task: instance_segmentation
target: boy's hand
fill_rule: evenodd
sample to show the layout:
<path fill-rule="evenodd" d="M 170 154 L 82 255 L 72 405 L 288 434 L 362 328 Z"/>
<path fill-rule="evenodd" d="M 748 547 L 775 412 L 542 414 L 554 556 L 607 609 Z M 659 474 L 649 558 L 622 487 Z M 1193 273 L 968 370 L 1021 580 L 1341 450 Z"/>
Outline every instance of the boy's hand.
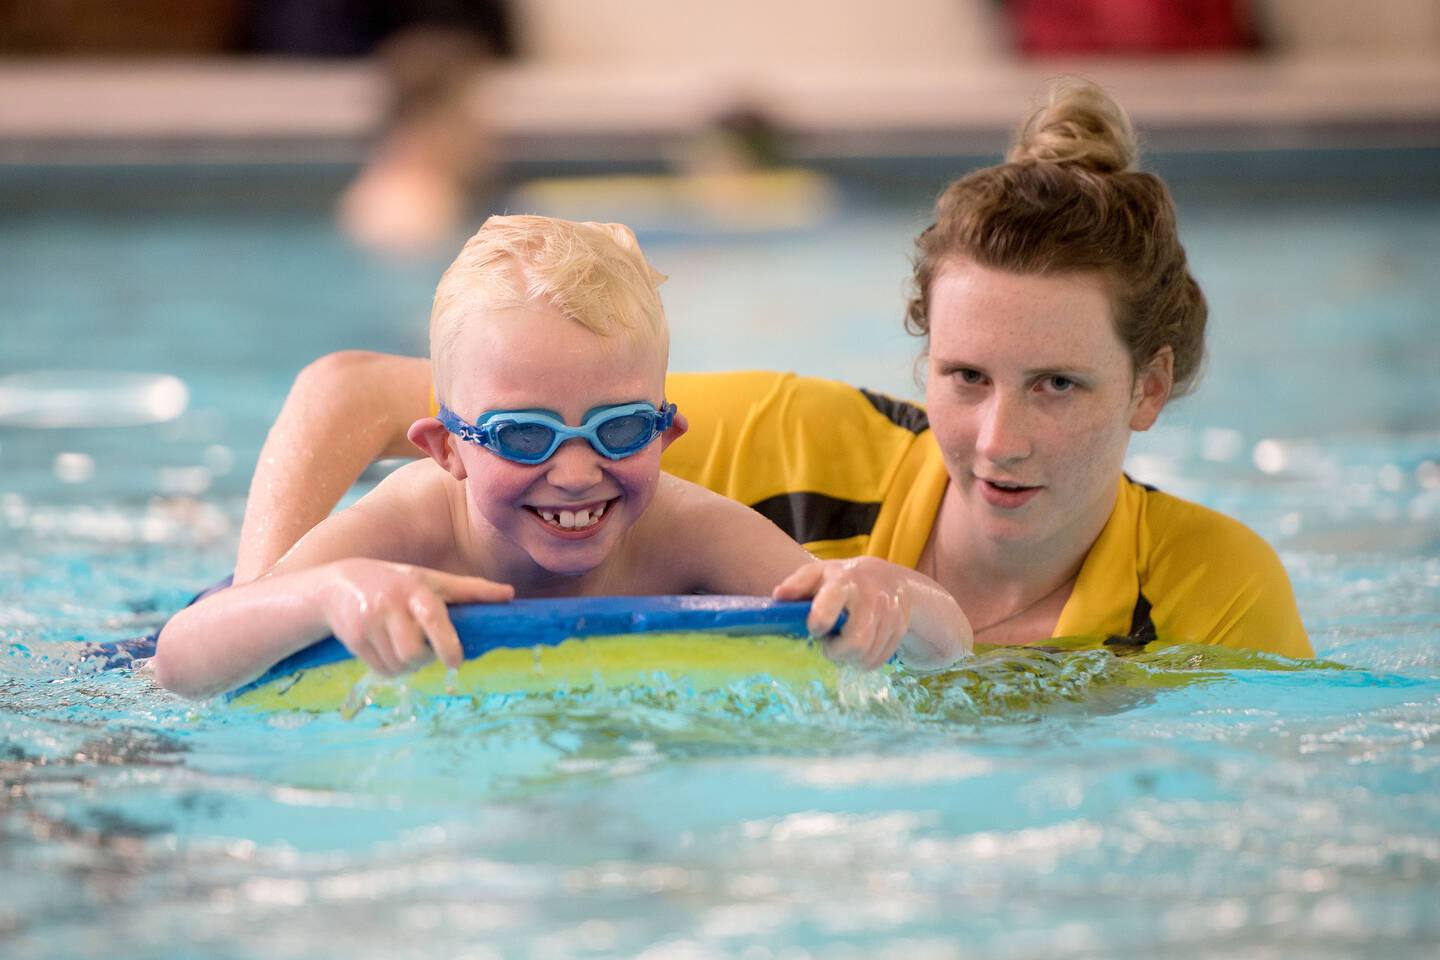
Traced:
<path fill-rule="evenodd" d="M 825 637 L 833 628 L 843 610 L 848 616 L 840 635 L 825 640 L 825 652 L 834 662 L 854 664 L 868 670 L 882 666 L 895 654 L 910 626 L 910 590 L 901 568 L 875 557 L 859 557 L 854 559 L 819 561 L 804 564 L 773 590 L 773 599 L 785 601 L 811 599 L 812 605 L 806 624 L 813 637 Z"/>
<path fill-rule="evenodd" d="M 354 655 L 383 676 L 392 676 L 415 669 L 437 655 L 447 667 L 456 668 L 464 661 L 463 648 L 447 611 L 447 603 L 504 602 L 513 598 L 513 587 L 477 577 L 460 576 L 426 568 L 371 559 L 357 558 L 334 562 L 321 605 L 334 636 Z"/>

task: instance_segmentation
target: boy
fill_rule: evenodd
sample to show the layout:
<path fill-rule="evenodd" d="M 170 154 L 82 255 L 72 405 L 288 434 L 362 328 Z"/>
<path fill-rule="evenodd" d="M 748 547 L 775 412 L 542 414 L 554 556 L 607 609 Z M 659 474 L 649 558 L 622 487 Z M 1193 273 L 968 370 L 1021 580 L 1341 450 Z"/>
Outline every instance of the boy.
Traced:
<path fill-rule="evenodd" d="M 826 643 L 831 658 L 874 668 L 900 649 L 907 661 L 924 667 L 948 664 L 971 647 L 970 627 L 952 598 L 927 577 L 874 558 L 819 562 L 757 512 L 659 470 L 660 451 L 684 433 L 687 421 L 664 397 L 669 333 L 656 287 L 663 278 L 647 264 L 628 228 L 521 216 L 490 218 L 439 281 L 431 318 L 431 352 L 438 415 L 415 421 L 408 437 L 430 457 L 398 469 L 358 503 L 321 523 L 263 577 L 209 596 L 174 616 L 161 633 L 153 666 L 160 684 L 189 696 L 205 696 L 243 684 L 291 653 L 331 633 L 374 670 L 392 676 L 437 657 L 457 667 L 463 652 L 444 605 L 525 597 L 691 593 L 770 594 L 781 600 L 813 599 L 808 627 L 815 636 L 827 634 L 843 610 L 849 614 L 842 635 Z"/>

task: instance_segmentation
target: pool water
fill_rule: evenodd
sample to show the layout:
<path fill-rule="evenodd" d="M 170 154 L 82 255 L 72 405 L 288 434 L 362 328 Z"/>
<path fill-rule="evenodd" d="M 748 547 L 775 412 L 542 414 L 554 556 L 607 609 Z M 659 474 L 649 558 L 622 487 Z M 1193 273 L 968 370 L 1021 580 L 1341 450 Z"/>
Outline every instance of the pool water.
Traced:
<path fill-rule="evenodd" d="M 327 168 L 0 169 L 0 375 L 80 370 L 72 425 L 29 428 L 0 417 L 0 950 L 7 957 L 697 958 L 1418 957 L 1440 940 L 1440 346 L 1434 304 L 1440 301 L 1440 155 L 1360 152 L 1156 158 L 1180 200 L 1182 235 L 1212 306 L 1211 360 L 1204 385 L 1131 446 L 1133 475 L 1242 518 L 1281 551 L 1319 658 L 1314 664 L 1189 647 L 1130 657 L 1095 651 L 987 651 L 940 675 L 849 675 L 828 695 L 753 678 L 718 694 L 688 695 L 670 684 L 527 697 L 424 700 L 355 715 L 257 715 L 175 699 L 128 670 L 98 671 L 77 640 L 115 640 L 154 630 L 188 595 L 230 569 L 250 467 L 293 374 L 312 357 L 340 347 L 423 352 L 428 298 L 444 262 L 381 263 L 346 246 L 326 214 L 344 171 Z M 929 195 L 964 162 L 841 178 L 842 204 L 822 223 L 769 233 L 714 233 L 661 223 L 640 237 L 667 282 L 675 370 L 772 366 L 829 375 L 918 399 L 913 343 L 899 331 L 909 239 L 924 222 Z M 185 389 L 142 396 L 118 372 L 173 375 Z"/>

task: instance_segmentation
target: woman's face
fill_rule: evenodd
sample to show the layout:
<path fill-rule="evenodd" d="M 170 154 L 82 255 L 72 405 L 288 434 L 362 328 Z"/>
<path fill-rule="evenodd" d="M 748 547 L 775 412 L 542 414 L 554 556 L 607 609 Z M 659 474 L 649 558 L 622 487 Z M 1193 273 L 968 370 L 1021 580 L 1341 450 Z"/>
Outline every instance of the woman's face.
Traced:
<path fill-rule="evenodd" d="M 1150 428 L 1169 393 L 1171 356 L 1167 348 L 1138 378 L 1113 326 L 1111 298 L 1099 273 L 1019 275 L 955 259 L 940 270 L 931 287 L 927 399 L 929 418 L 965 518 L 967 534 L 998 543 L 1029 544 L 1062 550 L 1087 550 L 1113 508 L 1130 432 Z"/>

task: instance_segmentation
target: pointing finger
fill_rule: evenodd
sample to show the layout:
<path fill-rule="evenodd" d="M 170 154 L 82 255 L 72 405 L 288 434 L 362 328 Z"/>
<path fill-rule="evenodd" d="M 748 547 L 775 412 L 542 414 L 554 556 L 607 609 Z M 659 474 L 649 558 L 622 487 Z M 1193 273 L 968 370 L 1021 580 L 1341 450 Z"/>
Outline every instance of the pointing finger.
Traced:
<path fill-rule="evenodd" d="M 790 601 L 807 599 L 814 596 L 822 581 L 825 567 L 821 562 L 805 563 L 783 580 L 772 592 L 772 598 L 781 601 Z"/>
<path fill-rule="evenodd" d="M 440 597 L 429 591 L 415 593 L 410 599 L 409 608 L 439 659 L 449 668 L 458 668 L 464 660 L 463 648 L 456 630 Z"/>
<path fill-rule="evenodd" d="M 514 587 L 508 584 L 498 583 L 481 577 L 436 573 L 431 577 L 431 584 L 440 598 L 447 603 L 492 603 L 507 602 L 514 598 Z"/>

